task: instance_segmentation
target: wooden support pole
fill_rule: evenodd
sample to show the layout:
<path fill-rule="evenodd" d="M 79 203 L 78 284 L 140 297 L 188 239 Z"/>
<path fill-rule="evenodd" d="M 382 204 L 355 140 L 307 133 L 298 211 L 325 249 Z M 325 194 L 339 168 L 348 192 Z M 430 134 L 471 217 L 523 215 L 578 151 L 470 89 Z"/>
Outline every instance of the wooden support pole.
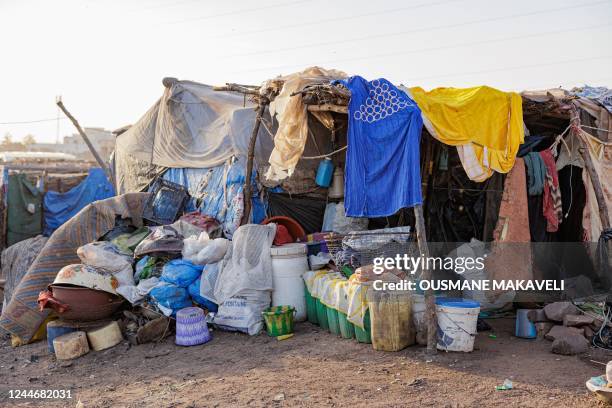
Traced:
<path fill-rule="evenodd" d="M 437 324 L 435 308 L 435 301 L 434 292 L 431 288 L 425 291 L 425 319 L 427 327 L 427 351 L 429 354 L 433 354 L 437 353 Z M 429 257 L 429 250 L 427 243 L 424 218 L 422 205 L 416 205 L 414 208 L 415 222 L 416 236 L 419 254 L 426 258 Z M 430 269 L 424 268 L 421 272 L 420 280 L 432 280 L 432 273 Z"/>
<path fill-rule="evenodd" d="M 263 101 L 258 105 L 257 114 L 252 134 L 250 140 L 248 151 L 247 163 L 246 167 L 245 182 L 243 190 L 244 210 L 241 220 L 240 225 L 248 223 L 252 205 L 251 204 L 252 189 L 251 178 L 253 167 L 256 143 L 261 121 L 268 101 Z"/>
<path fill-rule="evenodd" d="M 106 164 L 102 159 L 89 139 L 84 131 L 81 127 L 78 122 L 70 113 L 65 107 L 61 99 L 57 101 L 57 105 L 63 112 L 71 121 L 85 142 L 98 164 L 105 172 L 110 182 L 110 173 L 108 168 Z"/>

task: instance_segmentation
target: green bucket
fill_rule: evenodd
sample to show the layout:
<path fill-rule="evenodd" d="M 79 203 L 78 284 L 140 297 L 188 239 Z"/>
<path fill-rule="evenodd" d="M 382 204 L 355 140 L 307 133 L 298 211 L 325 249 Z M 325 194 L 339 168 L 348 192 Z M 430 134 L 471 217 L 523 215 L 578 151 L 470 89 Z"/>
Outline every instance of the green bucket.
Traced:
<path fill-rule="evenodd" d="M 328 330 L 329 332 L 329 327 L 327 315 L 326 310 L 326 306 L 321 303 L 319 299 L 315 298 L 316 307 L 317 315 L 317 319 L 319 326 L 324 330 Z"/>
<path fill-rule="evenodd" d="M 341 337 L 347 339 L 351 339 L 355 337 L 355 328 L 352 323 L 348 321 L 347 317 L 348 316 L 341 312 L 338 312 L 338 319 Z"/>
<path fill-rule="evenodd" d="M 365 313 L 364 322 L 364 329 L 359 328 L 358 326 L 354 326 L 355 333 L 355 337 L 358 342 L 363 343 L 371 344 L 371 336 L 370 315 L 369 310 Z"/>
<path fill-rule="evenodd" d="M 314 297 L 313 298 L 305 284 L 304 288 L 306 304 L 307 316 L 308 321 L 313 324 L 318 324 L 316 305 L 316 301 Z"/>
<path fill-rule="evenodd" d="M 328 307 L 326 307 L 326 311 L 327 315 L 329 330 L 332 334 L 339 336 L 341 335 L 340 331 L 338 315 L 338 311 L 332 308 Z"/>
<path fill-rule="evenodd" d="M 295 308 L 291 306 L 275 306 L 265 309 L 262 313 L 266 324 L 268 335 L 275 337 L 293 333 L 293 323 Z"/>

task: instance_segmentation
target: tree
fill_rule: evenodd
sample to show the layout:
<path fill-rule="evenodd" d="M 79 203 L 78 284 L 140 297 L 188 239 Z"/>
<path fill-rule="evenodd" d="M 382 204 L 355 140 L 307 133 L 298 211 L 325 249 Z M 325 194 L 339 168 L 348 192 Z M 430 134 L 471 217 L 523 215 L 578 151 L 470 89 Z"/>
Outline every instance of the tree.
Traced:
<path fill-rule="evenodd" d="M 28 134 L 23 138 L 23 142 L 22 143 L 27 147 L 36 143 L 36 140 L 34 136 L 30 134 Z"/>
<path fill-rule="evenodd" d="M 8 132 L 6 132 L 2 140 L 1 144 L 4 145 L 10 145 L 13 143 L 12 139 L 12 135 Z"/>

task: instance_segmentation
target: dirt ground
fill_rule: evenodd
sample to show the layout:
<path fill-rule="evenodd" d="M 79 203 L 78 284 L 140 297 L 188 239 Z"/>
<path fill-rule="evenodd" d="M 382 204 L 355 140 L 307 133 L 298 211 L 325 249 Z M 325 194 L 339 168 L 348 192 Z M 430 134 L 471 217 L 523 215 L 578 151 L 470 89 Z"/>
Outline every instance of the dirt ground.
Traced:
<path fill-rule="evenodd" d="M 126 342 L 106 351 L 94 352 L 68 363 L 57 362 L 42 342 L 13 350 L 5 338 L 0 347 L 0 406 L 107 407 L 160 407 L 293 406 L 446 407 L 604 407 L 585 389 L 585 381 L 592 376 L 604 374 L 605 368 L 588 360 L 607 361 L 612 358 L 612 353 L 593 349 L 589 355 L 568 357 L 550 353 L 551 342 L 519 339 L 512 337 L 513 321 L 509 319 L 489 320 L 497 337 L 492 339 L 487 332 L 478 334 L 475 352 L 469 354 L 441 353 L 433 357 L 426 355 L 422 347 L 413 346 L 396 353 L 376 352 L 371 346 L 337 338 L 308 323 L 297 324 L 294 338 L 279 341 L 264 334 L 252 337 L 241 334 L 215 331 L 213 341 L 205 345 L 186 348 L 174 346 L 172 337 L 156 345 L 131 346 Z M 8 400 L 7 389 L 71 389 L 71 400 Z M 503 383 L 506 378 L 512 380 L 515 389 L 497 392 L 494 387 Z"/>

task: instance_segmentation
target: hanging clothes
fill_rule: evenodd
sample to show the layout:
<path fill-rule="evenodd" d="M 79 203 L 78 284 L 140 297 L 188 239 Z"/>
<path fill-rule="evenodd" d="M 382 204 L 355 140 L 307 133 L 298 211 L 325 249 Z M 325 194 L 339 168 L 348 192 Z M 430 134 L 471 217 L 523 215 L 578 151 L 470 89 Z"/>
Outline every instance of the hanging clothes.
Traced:
<path fill-rule="evenodd" d="M 528 176 L 528 191 L 529 195 L 542 195 L 544 188 L 544 184 L 546 176 L 546 168 L 543 160 L 539 153 L 535 152 L 531 152 L 524 156 L 524 160 Z"/>
<path fill-rule="evenodd" d="M 513 167 L 519 146 L 524 140 L 524 127 L 522 117 L 522 97 L 514 92 L 507 93 L 485 86 L 461 89 L 453 88 L 438 88 L 428 92 L 419 87 L 410 88 L 409 94 L 416 102 L 423 113 L 424 124 L 433 137 L 448 145 L 456 146 L 463 166 L 469 178 L 474 181 L 482 182 L 491 176 L 493 171 L 506 173 Z"/>
<path fill-rule="evenodd" d="M 550 150 L 546 149 L 539 153 L 546 169 L 545 179 L 546 178 L 543 189 L 543 214 L 547 222 L 546 232 L 557 232 L 562 219 L 562 205 L 561 194 L 555 160 Z"/>
<path fill-rule="evenodd" d="M 8 185 L 7 236 L 7 245 L 10 246 L 21 241 L 41 234 L 42 228 L 43 213 L 42 208 L 43 194 L 38 188 L 29 181 L 25 173 L 16 173 L 10 175 Z"/>
<path fill-rule="evenodd" d="M 352 217 L 380 217 L 392 215 L 402 208 L 422 203 L 419 144 L 422 127 L 421 112 L 415 102 L 404 92 L 385 79 L 378 79 L 369 82 L 360 76 L 355 76 L 341 82 L 352 92 L 348 110 L 349 119 L 348 128 L 348 147 L 346 157 L 345 184 L 345 207 L 346 215 Z"/>

